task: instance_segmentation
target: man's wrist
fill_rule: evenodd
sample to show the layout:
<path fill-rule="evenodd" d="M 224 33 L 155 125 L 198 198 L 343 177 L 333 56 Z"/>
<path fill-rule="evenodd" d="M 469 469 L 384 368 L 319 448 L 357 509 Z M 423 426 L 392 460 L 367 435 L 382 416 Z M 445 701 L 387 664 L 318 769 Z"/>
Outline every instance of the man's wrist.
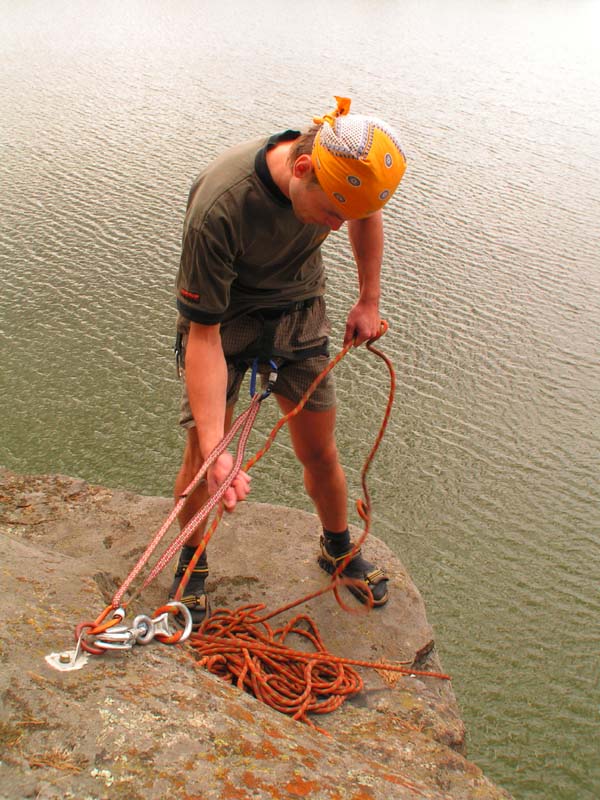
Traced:
<path fill-rule="evenodd" d="M 198 434 L 198 439 L 199 451 L 202 459 L 204 462 L 207 458 L 219 444 L 222 440 L 224 434 L 216 438 L 214 434 L 209 436 L 202 436 Z"/>
<path fill-rule="evenodd" d="M 380 294 L 372 295 L 374 294 L 366 295 L 361 294 L 358 299 L 357 304 L 367 307 L 369 306 L 375 309 L 379 309 L 380 299 Z"/>

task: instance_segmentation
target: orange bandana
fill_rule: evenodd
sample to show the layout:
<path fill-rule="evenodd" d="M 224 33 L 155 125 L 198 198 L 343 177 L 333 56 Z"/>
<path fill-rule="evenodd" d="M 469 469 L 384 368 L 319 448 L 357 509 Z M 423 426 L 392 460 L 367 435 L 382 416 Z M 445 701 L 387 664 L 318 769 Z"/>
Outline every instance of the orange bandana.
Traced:
<path fill-rule="evenodd" d="M 351 99 L 336 96 L 337 108 L 322 118 L 315 118 L 314 123 L 322 126 L 315 137 L 311 158 L 317 179 L 322 189 L 333 201 L 346 219 L 364 218 L 382 208 L 395 191 L 406 169 L 406 160 L 396 135 L 392 128 L 379 119 L 357 115 L 349 115 Z"/>

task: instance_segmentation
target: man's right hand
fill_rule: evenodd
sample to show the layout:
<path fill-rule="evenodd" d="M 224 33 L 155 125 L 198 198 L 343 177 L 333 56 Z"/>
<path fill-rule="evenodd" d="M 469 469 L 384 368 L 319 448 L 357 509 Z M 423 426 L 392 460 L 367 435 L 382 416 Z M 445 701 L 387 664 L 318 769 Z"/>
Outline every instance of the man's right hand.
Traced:
<path fill-rule="evenodd" d="M 226 452 L 219 456 L 207 471 L 207 485 L 210 496 L 214 494 L 228 477 L 231 472 L 233 465 L 233 458 L 230 453 Z M 223 496 L 223 502 L 225 509 L 229 512 L 233 511 L 237 503 L 246 499 L 250 491 L 250 485 L 251 479 L 248 474 L 240 470 L 232 483 Z"/>

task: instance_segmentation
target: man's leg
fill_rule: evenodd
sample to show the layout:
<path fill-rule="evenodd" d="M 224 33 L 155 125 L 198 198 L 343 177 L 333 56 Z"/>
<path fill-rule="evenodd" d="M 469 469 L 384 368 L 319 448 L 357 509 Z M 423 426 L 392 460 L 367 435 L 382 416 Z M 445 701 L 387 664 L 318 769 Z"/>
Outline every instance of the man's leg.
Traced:
<path fill-rule="evenodd" d="M 208 574 L 206 549 L 201 556 L 185 588 L 182 601 L 190 609 L 194 625 L 200 624 L 209 610 L 204 588 L 205 581 Z M 187 428 L 187 438 L 182 463 L 175 482 L 174 494 L 176 503 L 200 469 L 203 463 L 200 451 L 195 427 Z M 174 597 L 184 572 L 204 534 L 207 521 L 203 521 L 182 548 L 169 596 Z M 180 529 L 184 528 L 208 500 L 207 483 L 203 481 L 189 497 L 178 517 Z M 226 408 L 225 433 L 229 430 L 234 412 L 234 404 Z"/>
<path fill-rule="evenodd" d="M 339 461 L 335 437 L 336 409 L 332 408 L 324 411 L 311 411 L 304 409 L 289 420 L 288 425 L 294 451 L 304 470 L 304 482 L 306 489 L 314 504 L 323 528 L 319 564 L 327 571 L 331 573 L 352 548 L 348 529 L 347 510 L 347 488 L 345 474 Z M 360 580 L 365 586 L 348 587 L 363 603 L 367 597 L 366 586 L 371 590 L 375 605 L 383 605 L 388 599 L 387 576 L 379 569 L 362 557 L 360 551 L 349 563 L 344 570 L 345 575 Z M 296 404 L 277 394 L 278 403 L 284 413 L 290 412 Z"/>
<path fill-rule="evenodd" d="M 336 408 L 323 411 L 309 411 L 305 409 L 289 420 L 288 425 L 295 455 L 303 466 L 305 487 L 315 506 L 318 515 L 324 528 L 331 531 L 344 531 L 347 527 L 347 491 L 345 474 L 339 461 L 335 437 Z M 277 395 L 278 404 L 285 415 L 297 405 L 283 396 Z"/>

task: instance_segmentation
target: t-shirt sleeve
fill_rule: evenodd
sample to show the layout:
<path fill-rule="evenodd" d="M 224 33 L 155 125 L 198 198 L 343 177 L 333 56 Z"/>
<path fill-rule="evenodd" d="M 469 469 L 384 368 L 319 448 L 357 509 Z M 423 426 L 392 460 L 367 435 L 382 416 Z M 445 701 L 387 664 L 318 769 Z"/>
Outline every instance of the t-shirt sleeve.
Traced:
<path fill-rule="evenodd" d="M 229 305 L 231 285 L 235 277 L 233 266 L 235 251 L 231 224 L 224 215 L 214 209 L 203 218 L 199 227 L 192 223 L 185 225 L 180 263 L 176 283 L 177 307 L 182 316 L 191 321 L 209 325 L 220 323 Z"/>

